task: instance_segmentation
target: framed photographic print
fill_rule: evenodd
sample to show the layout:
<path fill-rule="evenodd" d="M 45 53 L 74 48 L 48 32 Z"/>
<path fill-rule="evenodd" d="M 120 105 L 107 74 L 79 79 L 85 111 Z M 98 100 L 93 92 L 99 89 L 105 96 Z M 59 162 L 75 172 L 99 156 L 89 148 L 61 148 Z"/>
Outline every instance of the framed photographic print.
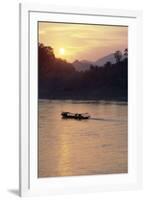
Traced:
<path fill-rule="evenodd" d="M 20 101 L 20 195 L 24 196 L 88 192 L 119 190 L 137 189 L 141 187 L 142 177 L 142 160 L 141 155 L 142 133 L 142 119 L 141 80 L 142 76 L 141 49 L 141 11 L 111 10 L 100 10 L 96 8 L 60 7 L 62 6 L 24 4 L 20 6 Z"/>

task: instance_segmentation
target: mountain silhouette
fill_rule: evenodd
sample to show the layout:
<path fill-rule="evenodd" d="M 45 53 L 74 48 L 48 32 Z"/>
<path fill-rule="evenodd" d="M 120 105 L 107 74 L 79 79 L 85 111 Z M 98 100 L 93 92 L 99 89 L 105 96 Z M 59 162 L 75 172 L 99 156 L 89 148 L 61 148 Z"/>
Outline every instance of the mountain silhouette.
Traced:
<path fill-rule="evenodd" d="M 79 71 L 84 71 L 89 70 L 91 65 L 102 67 L 103 66 L 108 62 L 111 62 L 111 64 L 115 64 L 116 63 L 116 59 L 115 58 L 114 53 L 110 53 L 112 54 L 109 54 L 101 58 L 94 62 L 95 61 L 81 60 L 82 61 L 76 60 L 72 63 L 76 70 Z M 125 56 L 123 55 L 121 60 L 125 59 Z"/>

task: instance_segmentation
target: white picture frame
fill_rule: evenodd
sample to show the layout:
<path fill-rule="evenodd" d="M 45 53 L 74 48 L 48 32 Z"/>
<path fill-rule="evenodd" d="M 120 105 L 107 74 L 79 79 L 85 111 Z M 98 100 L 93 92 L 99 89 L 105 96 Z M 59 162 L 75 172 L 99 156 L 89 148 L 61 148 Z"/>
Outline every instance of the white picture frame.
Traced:
<path fill-rule="evenodd" d="M 31 196 L 55 194 L 63 194 L 104 191 L 129 190 L 137 189 L 141 188 L 142 182 L 142 88 L 142 60 L 141 56 L 142 32 L 142 15 L 140 11 L 112 10 L 103 10 L 96 8 L 89 8 L 70 7 L 36 4 L 20 4 L 19 8 L 20 14 L 20 58 L 19 62 L 20 68 L 20 143 L 20 190 L 20 196 Z M 128 34 L 128 49 L 129 47 L 128 64 L 128 174 L 103 175 L 66 177 L 48 178 L 38 178 L 37 175 L 37 107 L 38 92 L 37 83 L 37 21 L 47 21 L 68 22 L 96 24 L 126 25 L 129 29 Z"/>

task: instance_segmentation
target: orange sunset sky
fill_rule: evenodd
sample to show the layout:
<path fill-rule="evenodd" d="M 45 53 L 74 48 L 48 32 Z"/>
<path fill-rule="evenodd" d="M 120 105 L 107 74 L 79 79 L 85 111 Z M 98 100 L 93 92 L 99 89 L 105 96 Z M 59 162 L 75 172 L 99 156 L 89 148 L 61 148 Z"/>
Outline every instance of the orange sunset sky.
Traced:
<path fill-rule="evenodd" d="M 55 55 L 56 57 L 65 59 L 70 62 L 72 62 L 77 59 L 80 60 L 86 60 L 95 61 L 102 57 L 103 57 L 118 50 L 124 51 L 123 50 L 128 47 L 128 27 L 120 26 L 116 26 L 94 25 L 72 24 L 58 23 L 39 22 L 39 42 L 47 46 L 51 46 L 54 50 Z"/>

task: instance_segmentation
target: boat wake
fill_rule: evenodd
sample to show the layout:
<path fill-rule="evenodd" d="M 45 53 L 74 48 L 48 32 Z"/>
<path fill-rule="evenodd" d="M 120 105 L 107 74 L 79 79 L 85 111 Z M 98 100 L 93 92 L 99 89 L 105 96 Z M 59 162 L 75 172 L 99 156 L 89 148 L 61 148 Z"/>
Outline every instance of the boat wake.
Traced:
<path fill-rule="evenodd" d="M 127 122 L 127 120 L 121 120 L 115 119 L 101 118 L 92 118 L 91 116 L 90 120 L 94 120 L 103 121 L 107 121 L 111 122 L 109 121 L 114 122 Z"/>

